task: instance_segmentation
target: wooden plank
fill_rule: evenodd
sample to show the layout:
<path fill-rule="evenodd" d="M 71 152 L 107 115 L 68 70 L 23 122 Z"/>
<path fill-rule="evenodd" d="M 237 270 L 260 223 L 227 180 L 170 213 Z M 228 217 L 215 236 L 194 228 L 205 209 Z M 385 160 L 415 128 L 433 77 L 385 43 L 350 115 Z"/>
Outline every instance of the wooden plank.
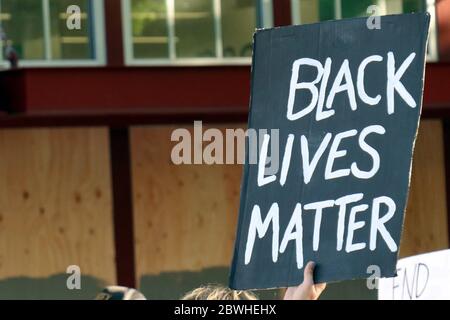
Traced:
<path fill-rule="evenodd" d="M 106 128 L 90 128 L 70 129 L 0 129 L 0 278 L 23 277 L 42 278 L 57 274 L 65 274 L 68 266 L 74 264 L 80 266 L 82 275 L 88 275 L 110 283 L 115 283 L 115 269 L 112 219 L 108 132 Z"/>
<path fill-rule="evenodd" d="M 443 129 L 441 120 L 423 120 L 421 123 L 414 153 L 411 186 L 405 219 L 405 223 L 400 250 L 400 256 L 404 257 L 416 254 L 442 249 L 448 248 L 448 234 L 446 192 Z"/>
<path fill-rule="evenodd" d="M 170 161 L 171 149 L 176 143 L 171 141 L 171 133 L 174 127 L 166 126 L 154 126 L 150 127 L 135 127 L 131 129 L 131 136 L 134 218 L 136 250 L 136 274 L 138 280 L 143 275 L 156 274 L 173 271 L 194 271 L 217 266 L 229 266 L 232 256 L 238 211 L 241 170 L 241 165 L 175 165 Z"/>

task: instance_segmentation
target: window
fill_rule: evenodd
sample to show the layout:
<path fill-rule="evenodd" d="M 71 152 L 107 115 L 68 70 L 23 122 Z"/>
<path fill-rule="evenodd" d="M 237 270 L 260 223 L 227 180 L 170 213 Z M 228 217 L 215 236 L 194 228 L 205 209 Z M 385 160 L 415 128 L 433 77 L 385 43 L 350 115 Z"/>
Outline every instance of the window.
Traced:
<path fill-rule="evenodd" d="M 127 64 L 180 64 L 249 63 L 252 52 L 252 36 L 256 27 L 272 27 L 272 0 L 123 0 L 123 13 L 125 53 Z"/>
<path fill-rule="evenodd" d="M 104 64 L 105 59 L 103 37 L 103 2 L 98 0 L 0 0 L 0 27 L 2 35 L 2 52 L 6 52 L 6 46 L 12 47 L 19 57 L 19 66 L 81 65 L 95 65 Z M 77 5 L 80 9 L 80 28 L 68 29 L 67 22 L 71 15 L 66 12 L 70 5 Z M 2 53 L 2 65 L 7 65 Z"/>
<path fill-rule="evenodd" d="M 368 16 L 367 10 L 370 5 L 378 5 L 381 15 L 428 11 L 431 16 L 431 24 L 427 59 L 430 61 L 437 61 L 438 50 L 437 43 L 434 0 L 291 0 L 292 12 L 292 18 L 293 24 L 302 24 L 328 20 L 356 17 L 361 17 Z"/>
<path fill-rule="evenodd" d="M 297 24 L 304 23 L 311 23 L 320 21 L 344 18 L 359 17 L 368 16 L 367 8 L 372 5 L 377 5 L 380 9 L 380 15 L 391 14 L 396 14 L 410 12 L 418 12 L 426 10 L 426 1 L 422 0 L 292 0 L 292 11 L 293 22 Z"/>

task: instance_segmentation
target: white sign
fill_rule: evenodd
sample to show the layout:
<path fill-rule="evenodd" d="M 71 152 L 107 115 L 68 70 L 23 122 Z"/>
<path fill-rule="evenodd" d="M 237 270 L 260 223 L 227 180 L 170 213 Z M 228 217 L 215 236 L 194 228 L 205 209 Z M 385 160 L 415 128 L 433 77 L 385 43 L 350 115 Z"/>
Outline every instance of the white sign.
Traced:
<path fill-rule="evenodd" d="M 397 265 L 397 276 L 392 278 L 384 278 L 379 280 L 378 296 L 379 300 L 445 300 L 450 299 L 450 249 L 414 256 L 398 260 Z"/>

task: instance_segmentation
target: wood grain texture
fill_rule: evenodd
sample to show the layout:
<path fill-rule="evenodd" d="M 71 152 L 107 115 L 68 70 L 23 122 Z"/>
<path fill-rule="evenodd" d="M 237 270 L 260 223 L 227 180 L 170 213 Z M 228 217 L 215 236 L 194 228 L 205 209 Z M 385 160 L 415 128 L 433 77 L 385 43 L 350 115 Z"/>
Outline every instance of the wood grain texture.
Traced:
<path fill-rule="evenodd" d="M 163 271 L 195 271 L 210 267 L 230 265 L 234 243 L 238 211 L 241 174 L 241 165 L 174 165 L 171 161 L 171 151 L 176 142 L 171 142 L 171 133 L 174 127 L 165 127 L 135 127 L 131 129 L 133 193 L 136 252 L 136 275 L 139 280 L 142 275 L 157 274 Z"/>
<path fill-rule="evenodd" d="M 110 283 L 115 283 L 115 268 L 112 224 L 111 191 L 108 140 L 108 132 L 106 128 L 88 128 L 70 129 L 0 129 L 0 278 L 17 277 L 43 277 L 64 273 L 69 265 L 79 265 L 83 275 L 90 275 Z"/>
<path fill-rule="evenodd" d="M 405 221 L 400 250 L 400 256 L 403 257 L 448 248 L 448 234 L 446 192 L 444 149 L 442 120 L 422 120 L 420 126 L 413 158 L 413 164 L 411 184 L 407 209 L 405 217 Z"/>

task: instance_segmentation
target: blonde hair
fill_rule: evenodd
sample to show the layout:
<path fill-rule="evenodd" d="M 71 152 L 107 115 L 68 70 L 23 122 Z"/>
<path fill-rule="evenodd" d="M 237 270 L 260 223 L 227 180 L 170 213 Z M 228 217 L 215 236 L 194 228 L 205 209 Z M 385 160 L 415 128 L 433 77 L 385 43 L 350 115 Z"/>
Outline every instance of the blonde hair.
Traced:
<path fill-rule="evenodd" d="M 240 291 L 232 290 L 226 287 L 219 285 L 207 285 L 195 289 L 189 292 L 183 296 L 181 300 L 258 300 L 257 296 L 252 293 L 248 291 Z"/>

